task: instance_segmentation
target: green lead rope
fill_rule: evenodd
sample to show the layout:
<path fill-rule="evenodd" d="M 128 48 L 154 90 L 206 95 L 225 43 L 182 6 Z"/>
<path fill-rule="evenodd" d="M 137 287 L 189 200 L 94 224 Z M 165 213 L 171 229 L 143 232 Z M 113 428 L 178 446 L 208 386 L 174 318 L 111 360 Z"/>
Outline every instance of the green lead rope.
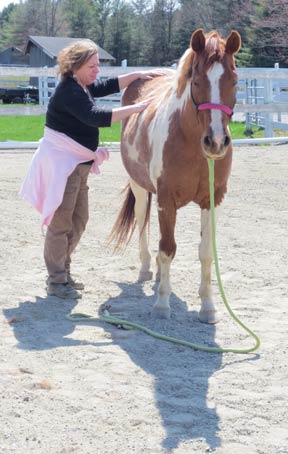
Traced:
<path fill-rule="evenodd" d="M 210 206 L 212 234 L 212 243 L 216 274 L 219 288 L 221 296 L 226 308 L 233 319 L 250 335 L 257 341 L 253 347 L 244 349 L 212 347 L 203 346 L 160 334 L 141 325 L 121 319 L 116 317 L 112 317 L 106 309 L 102 315 L 98 317 L 83 313 L 72 313 L 66 317 L 67 319 L 74 322 L 91 321 L 102 321 L 128 329 L 134 329 L 139 330 L 157 339 L 158 339 L 170 342 L 197 350 L 213 353 L 222 353 L 226 352 L 239 353 L 249 353 L 258 349 L 260 345 L 260 339 L 249 328 L 244 325 L 234 313 L 230 307 L 226 298 L 220 275 L 216 244 L 215 212 L 214 199 L 214 161 L 209 159 L 208 158 L 209 176 Z"/>
<path fill-rule="evenodd" d="M 209 178 L 210 204 L 211 222 L 212 238 L 212 242 L 213 254 L 218 285 L 222 299 L 227 310 L 236 323 L 240 325 L 245 331 L 255 339 L 255 343 L 254 347 L 249 348 L 245 349 L 224 349 L 221 351 L 225 352 L 230 351 L 236 353 L 247 353 L 252 352 L 258 349 L 260 345 L 260 341 L 259 337 L 242 322 L 235 314 L 231 308 L 228 302 L 224 291 L 220 274 L 219 264 L 217 251 L 216 244 L 216 235 L 215 216 L 214 193 L 214 161 L 208 158 Z"/>

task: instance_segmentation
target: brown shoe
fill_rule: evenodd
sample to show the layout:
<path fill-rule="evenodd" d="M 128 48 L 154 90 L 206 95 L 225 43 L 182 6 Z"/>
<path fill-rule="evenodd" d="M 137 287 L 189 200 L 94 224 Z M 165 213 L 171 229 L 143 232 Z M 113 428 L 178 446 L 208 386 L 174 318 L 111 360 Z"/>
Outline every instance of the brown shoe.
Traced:
<path fill-rule="evenodd" d="M 68 274 L 67 277 L 68 284 L 72 287 L 77 290 L 84 290 L 84 286 L 85 287 L 83 283 L 75 280 L 71 275 L 72 274 Z"/>
<path fill-rule="evenodd" d="M 70 286 L 68 282 L 66 283 L 48 283 L 47 292 L 48 295 L 55 296 L 59 298 L 66 299 L 79 299 L 82 297 L 81 293 L 77 292 L 77 290 Z"/>

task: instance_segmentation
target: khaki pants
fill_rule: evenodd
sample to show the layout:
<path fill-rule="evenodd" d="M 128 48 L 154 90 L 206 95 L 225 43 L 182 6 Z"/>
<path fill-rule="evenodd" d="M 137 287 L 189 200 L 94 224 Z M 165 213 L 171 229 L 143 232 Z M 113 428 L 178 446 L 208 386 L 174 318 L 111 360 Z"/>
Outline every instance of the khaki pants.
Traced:
<path fill-rule="evenodd" d="M 88 189 L 87 181 L 91 165 L 79 164 L 68 178 L 62 202 L 56 211 L 48 228 L 46 233 L 44 249 L 44 257 L 47 270 L 49 283 L 63 283 L 67 282 L 67 275 L 70 271 L 71 255 L 79 242 L 87 224 L 89 215 L 88 210 Z"/>

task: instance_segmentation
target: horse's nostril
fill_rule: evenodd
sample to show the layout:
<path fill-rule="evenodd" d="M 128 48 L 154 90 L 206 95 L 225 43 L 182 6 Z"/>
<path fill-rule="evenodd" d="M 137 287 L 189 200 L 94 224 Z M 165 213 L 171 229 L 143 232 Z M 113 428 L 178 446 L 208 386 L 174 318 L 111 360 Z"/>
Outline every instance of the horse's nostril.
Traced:
<path fill-rule="evenodd" d="M 224 141 L 223 143 L 226 148 L 230 143 L 230 139 L 231 140 L 229 136 L 225 136 Z"/>
<path fill-rule="evenodd" d="M 212 145 L 212 140 L 210 136 L 205 136 L 203 141 L 205 146 L 208 148 L 210 148 Z"/>

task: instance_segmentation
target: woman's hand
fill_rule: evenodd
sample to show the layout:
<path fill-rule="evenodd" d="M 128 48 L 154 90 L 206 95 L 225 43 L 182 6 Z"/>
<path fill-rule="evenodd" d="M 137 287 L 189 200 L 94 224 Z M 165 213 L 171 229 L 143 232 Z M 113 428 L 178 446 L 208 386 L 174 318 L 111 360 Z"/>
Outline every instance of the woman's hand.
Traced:
<path fill-rule="evenodd" d="M 151 98 L 144 100 L 137 103 L 131 106 L 134 107 L 134 112 L 132 113 L 139 113 L 146 109 L 153 100 L 155 98 Z"/>
<path fill-rule="evenodd" d="M 157 69 L 153 70 L 148 70 L 136 72 L 135 75 L 137 75 L 136 79 L 142 79 L 147 80 L 152 79 L 156 77 L 167 75 L 167 72 L 164 71 L 160 69 Z"/>
<path fill-rule="evenodd" d="M 118 76 L 118 81 L 120 89 L 124 89 L 134 81 L 138 79 L 150 80 L 156 77 L 167 75 L 167 70 L 166 72 L 160 69 L 156 69 L 154 70 L 148 70 L 138 71 Z"/>
<path fill-rule="evenodd" d="M 150 104 L 152 102 L 154 98 L 152 98 L 152 97 L 134 104 L 117 108 L 113 108 L 112 111 L 112 118 L 111 122 L 113 123 L 119 121 L 121 121 L 135 113 L 139 113 L 146 109 Z"/>

